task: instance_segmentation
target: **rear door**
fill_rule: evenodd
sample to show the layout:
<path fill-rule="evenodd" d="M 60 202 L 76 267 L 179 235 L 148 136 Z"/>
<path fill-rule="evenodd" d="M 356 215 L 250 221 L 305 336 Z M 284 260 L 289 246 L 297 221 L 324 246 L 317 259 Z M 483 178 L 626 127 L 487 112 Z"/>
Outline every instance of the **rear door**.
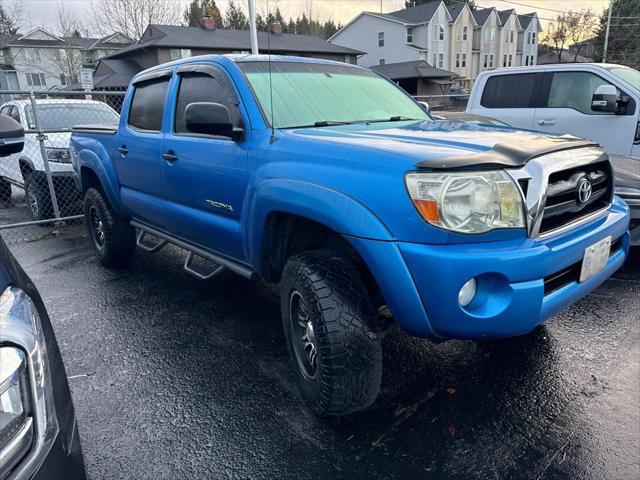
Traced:
<path fill-rule="evenodd" d="M 211 64 L 189 64 L 178 68 L 173 89 L 173 121 L 164 140 L 162 166 L 164 173 L 169 230 L 189 241 L 208 249 L 239 259 L 243 258 L 241 230 L 240 222 L 246 189 L 247 147 L 248 139 L 235 140 L 227 137 L 190 133 L 185 126 L 184 114 L 187 106 L 195 102 L 211 102 L 225 105 L 229 110 L 234 126 L 242 128 L 249 132 L 247 117 L 243 118 L 242 108 L 232 82 L 225 71 L 221 67 Z"/>
<path fill-rule="evenodd" d="M 156 227 L 166 228 L 166 220 L 162 198 L 163 189 L 162 168 L 162 126 L 165 119 L 166 101 L 171 75 L 171 70 L 162 72 L 154 72 L 150 75 L 137 79 L 133 87 L 132 98 L 123 111 L 116 141 L 117 150 L 113 153 L 122 195 L 123 203 L 128 207 L 135 218 Z"/>
<path fill-rule="evenodd" d="M 478 106 L 474 104 L 473 113 L 498 119 L 516 128 L 533 129 L 536 106 L 541 88 L 543 75 L 539 72 L 526 73 L 496 74 L 488 77 L 485 83 Z"/>
<path fill-rule="evenodd" d="M 629 104 L 627 113 L 623 116 L 612 113 L 592 111 L 591 106 L 593 93 L 600 85 L 613 85 L 610 81 L 595 73 L 587 71 L 558 71 L 548 73 L 545 79 L 545 86 L 541 100 L 541 106 L 536 110 L 535 123 L 535 128 L 541 131 L 556 134 L 568 133 L 584 138 L 596 141 L 602 145 L 609 154 L 630 155 L 636 128 L 636 108 L 635 101 Z M 618 88 L 618 96 L 627 94 Z"/>
<path fill-rule="evenodd" d="M 19 160 L 23 153 L 22 151 L 5 157 L 0 158 L 0 176 L 18 182 L 24 182 L 19 167 Z M 20 123 L 20 116 L 18 108 L 13 105 L 5 105 L 0 110 L 0 114 L 9 116 Z M 28 147 L 27 137 L 25 134 L 25 154 Z"/>

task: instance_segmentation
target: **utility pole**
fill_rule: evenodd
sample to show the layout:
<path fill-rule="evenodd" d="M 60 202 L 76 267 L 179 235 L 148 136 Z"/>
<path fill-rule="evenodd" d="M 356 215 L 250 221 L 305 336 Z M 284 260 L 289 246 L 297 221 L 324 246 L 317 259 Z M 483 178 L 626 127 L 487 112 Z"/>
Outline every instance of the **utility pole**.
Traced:
<path fill-rule="evenodd" d="M 257 30 L 256 23 L 255 0 L 248 0 L 249 19 L 249 23 L 251 43 L 251 48 L 252 54 L 256 55 L 259 53 L 258 49 Z"/>
<path fill-rule="evenodd" d="M 612 11 L 613 0 L 610 0 L 609 5 L 605 36 L 603 51 L 602 63 L 606 63 L 609 36 Z"/>

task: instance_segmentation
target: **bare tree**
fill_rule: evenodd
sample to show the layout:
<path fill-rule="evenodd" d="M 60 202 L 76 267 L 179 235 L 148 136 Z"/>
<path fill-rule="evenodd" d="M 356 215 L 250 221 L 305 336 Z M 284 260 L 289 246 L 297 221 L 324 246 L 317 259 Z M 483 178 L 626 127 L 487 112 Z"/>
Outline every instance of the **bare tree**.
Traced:
<path fill-rule="evenodd" d="M 95 30 L 103 35 L 115 32 L 120 32 L 133 39 L 139 40 L 149 24 L 171 24 L 180 25 L 182 18 L 182 9 L 177 8 L 175 0 L 98 0 L 91 3 L 92 22 Z"/>
<path fill-rule="evenodd" d="M 541 41 L 550 46 L 552 51 L 558 56 L 558 62 L 562 64 L 562 54 L 566 49 L 567 46 L 577 43 L 594 35 L 597 29 L 598 23 L 598 18 L 591 9 L 586 10 L 571 11 L 558 15 L 555 22 L 550 23 Z M 583 46 L 577 45 L 573 53 L 575 63 Z"/>
<path fill-rule="evenodd" d="M 54 56 L 53 67 L 57 70 L 56 75 L 64 75 L 65 83 L 69 84 L 78 82 L 78 73 L 82 66 L 83 61 L 80 49 L 70 40 L 74 37 L 81 37 L 82 22 L 71 12 L 65 9 L 63 4 L 59 3 L 57 7 L 54 26 L 54 31 L 64 43 Z"/>
<path fill-rule="evenodd" d="M 0 0 L 0 34 L 11 35 L 16 35 L 23 25 L 23 17 L 24 7 L 21 0 L 8 1 L 4 0 Z"/>

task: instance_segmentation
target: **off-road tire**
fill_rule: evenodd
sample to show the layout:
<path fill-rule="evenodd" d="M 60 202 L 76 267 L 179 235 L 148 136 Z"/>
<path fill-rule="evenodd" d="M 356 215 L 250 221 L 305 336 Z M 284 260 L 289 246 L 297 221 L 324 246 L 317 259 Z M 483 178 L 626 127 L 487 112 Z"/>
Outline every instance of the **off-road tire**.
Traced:
<path fill-rule="evenodd" d="M 115 213 L 103 191 L 98 188 L 89 188 L 84 195 L 84 209 L 85 221 L 94 250 L 103 265 L 110 267 L 123 265 L 131 258 L 134 253 L 136 246 L 135 230 L 126 219 Z M 96 227 L 99 222 L 102 234 L 100 242 Z"/>
<path fill-rule="evenodd" d="M 11 203 L 12 193 L 12 189 L 11 184 L 5 177 L 0 177 L 0 206 L 9 206 Z"/>
<path fill-rule="evenodd" d="M 34 173 L 24 177 L 25 200 L 30 213 L 34 220 L 43 220 L 54 218 L 53 206 L 47 182 L 45 177 L 36 176 Z"/>
<path fill-rule="evenodd" d="M 284 269 L 281 284 L 281 303 L 284 331 L 298 384 L 303 397 L 312 410 L 321 416 L 338 416 L 364 409 L 373 403 L 379 393 L 382 369 L 382 359 L 381 342 L 375 328 L 375 313 L 366 289 L 358 272 L 350 261 L 333 252 L 326 250 L 318 250 L 295 255 L 289 259 Z M 315 377 L 311 378 L 297 356 L 294 341 L 300 341 L 295 336 L 297 326 L 292 321 L 292 298 L 298 298 L 294 292 L 298 292 L 305 302 L 317 346 Z"/>

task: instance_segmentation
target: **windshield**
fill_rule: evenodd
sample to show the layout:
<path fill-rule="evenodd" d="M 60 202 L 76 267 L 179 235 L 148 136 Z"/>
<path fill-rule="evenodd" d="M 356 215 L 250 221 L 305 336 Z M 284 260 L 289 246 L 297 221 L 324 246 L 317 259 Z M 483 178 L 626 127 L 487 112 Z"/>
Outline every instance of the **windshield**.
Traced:
<path fill-rule="evenodd" d="M 248 62 L 239 64 L 240 69 L 244 72 L 267 119 L 271 121 L 271 103 L 273 103 L 273 127 L 278 128 L 290 128 L 310 126 L 326 126 L 334 124 L 383 121 L 398 121 L 408 119 L 429 120 L 427 113 L 409 97 L 406 93 L 372 71 L 346 65 L 281 62 L 271 62 L 271 78 L 273 94 L 273 102 L 271 102 L 269 83 L 269 64 L 265 62 Z"/>
<path fill-rule="evenodd" d="M 613 67 L 607 68 L 607 70 L 624 81 L 630 84 L 638 90 L 640 90 L 640 72 L 634 69 L 627 67 L 623 67 L 619 66 L 617 67 Z"/>
<path fill-rule="evenodd" d="M 97 103 L 86 103 L 86 104 L 74 102 L 75 103 L 37 104 L 37 113 L 41 129 L 50 130 L 67 130 L 76 125 L 99 124 L 117 124 L 119 121 L 119 115 L 112 109 L 105 104 Z M 31 105 L 25 107 L 26 119 L 30 129 L 36 129 L 35 121 Z"/>

